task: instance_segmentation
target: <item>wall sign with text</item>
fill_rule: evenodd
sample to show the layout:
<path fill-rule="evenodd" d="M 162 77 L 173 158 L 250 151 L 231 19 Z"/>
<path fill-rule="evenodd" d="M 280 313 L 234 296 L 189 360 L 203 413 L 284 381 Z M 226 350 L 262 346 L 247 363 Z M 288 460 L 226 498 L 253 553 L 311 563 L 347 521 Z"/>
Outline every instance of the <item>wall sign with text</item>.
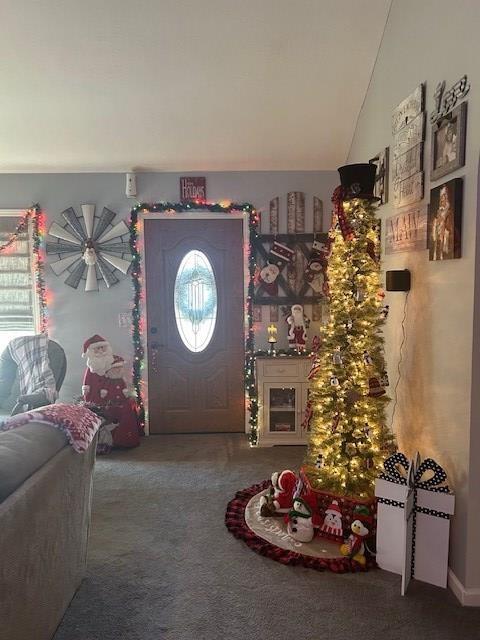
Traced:
<path fill-rule="evenodd" d="M 385 236 L 385 254 L 422 250 L 427 248 L 427 206 L 412 206 L 396 215 L 390 217 L 386 219 L 385 224 L 386 231 Z"/>
<path fill-rule="evenodd" d="M 183 202 L 195 201 L 201 203 L 205 203 L 207 199 L 206 188 L 206 177 L 180 177 L 180 201 Z"/>

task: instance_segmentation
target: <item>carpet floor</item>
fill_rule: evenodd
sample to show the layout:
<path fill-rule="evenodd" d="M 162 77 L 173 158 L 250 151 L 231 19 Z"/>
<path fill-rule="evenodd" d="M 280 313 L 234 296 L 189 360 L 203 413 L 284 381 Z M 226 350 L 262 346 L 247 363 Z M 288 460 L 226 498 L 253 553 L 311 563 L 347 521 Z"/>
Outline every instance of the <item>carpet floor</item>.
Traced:
<path fill-rule="evenodd" d="M 225 506 L 237 490 L 269 477 L 273 469 L 298 468 L 304 454 L 303 447 L 279 447 L 249 450 L 243 435 L 216 435 L 153 436 L 144 440 L 138 449 L 118 452 L 97 460 L 88 574 L 66 613 L 54 640 L 288 640 L 299 637 L 307 639 L 398 640 L 480 640 L 480 610 L 461 607 L 449 591 L 414 582 L 405 598 L 400 597 L 400 577 L 378 570 L 365 574 L 338 575 L 282 565 L 253 553 L 246 545 L 229 534 L 224 525 Z"/>

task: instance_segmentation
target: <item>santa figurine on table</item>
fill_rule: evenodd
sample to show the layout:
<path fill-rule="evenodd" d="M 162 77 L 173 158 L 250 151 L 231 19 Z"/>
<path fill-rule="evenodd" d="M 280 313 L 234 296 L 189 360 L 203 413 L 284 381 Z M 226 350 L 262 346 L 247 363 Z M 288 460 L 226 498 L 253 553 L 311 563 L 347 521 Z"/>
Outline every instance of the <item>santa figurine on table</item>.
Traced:
<path fill-rule="evenodd" d="M 86 359 L 87 368 L 85 372 L 82 389 L 82 394 L 83 398 L 86 402 L 101 406 L 105 404 L 104 400 L 105 394 L 106 372 L 111 366 L 114 360 L 113 351 L 109 342 L 97 334 L 84 341 L 82 357 Z"/>
<path fill-rule="evenodd" d="M 306 345 L 306 340 L 307 336 L 306 332 L 309 322 L 304 314 L 302 305 L 294 304 L 291 308 L 291 314 L 286 319 L 289 326 L 288 337 L 290 347 L 299 351 L 305 351 Z"/>
<path fill-rule="evenodd" d="M 134 447 L 139 445 L 140 441 L 140 433 L 137 414 L 134 401 L 130 396 L 125 379 L 125 362 L 122 356 L 115 355 L 112 365 L 106 372 L 105 388 L 101 390 L 102 396 L 102 401 L 105 403 L 107 415 L 112 423 L 117 423 L 117 427 L 112 431 L 113 446 L 118 447 Z"/>

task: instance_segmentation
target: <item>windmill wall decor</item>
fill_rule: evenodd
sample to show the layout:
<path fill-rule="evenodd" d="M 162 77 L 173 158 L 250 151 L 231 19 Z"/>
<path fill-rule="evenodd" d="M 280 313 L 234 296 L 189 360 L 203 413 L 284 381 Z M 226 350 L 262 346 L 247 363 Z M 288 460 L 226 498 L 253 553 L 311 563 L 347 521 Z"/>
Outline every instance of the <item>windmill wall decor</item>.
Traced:
<path fill-rule="evenodd" d="M 79 217 L 72 206 L 61 213 L 65 224 L 53 222 L 47 233 L 56 241 L 46 242 L 47 255 L 57 255 L 58 259 L 49 264 L 57 277 L 66 272 L 65 284 L 76 289 L 82 280 L 85 279 L 85 292 L 98 291 L 101 279 L 108 288 L 119 281 L 115 273 L 117 270 L 126 275 L 131 263 L 131 253 L 128 239 L 129 227 L 123 220 L 114 223 L 116 213 L 104 207 L 99 217 L 95 215 L 95 204 L 81 204 L 82 213 Z"/>

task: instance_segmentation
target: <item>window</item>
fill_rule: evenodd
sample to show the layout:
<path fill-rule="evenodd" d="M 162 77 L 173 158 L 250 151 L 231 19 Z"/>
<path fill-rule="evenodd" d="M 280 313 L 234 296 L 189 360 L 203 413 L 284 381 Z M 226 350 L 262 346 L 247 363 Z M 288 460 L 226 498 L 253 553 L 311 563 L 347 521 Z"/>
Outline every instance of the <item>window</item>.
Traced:
<path fill-rule="evenodd" d="M 192 352 L 200 352 L 206 349 L 213 335 L 216 322 L 217 310 L 217 291 L 214 273 L 208 257 L 203 253 L 197 250 L 192 250 L 185 255 L 180 264 L 176 277 L 174 291 L 174 308 L 177 327 L 181 338 L 185 346 Z"/>
<path fill-rule="evenodd" d="M 36 292 L 34 272 L 32 226 L 30 219 L 27 228 L 10 247 L 0 253 L 0 353 L 10 340 L 17 336 L 35 334 L 39 329 L 39 302 Z M 4 245 L 15 230 L 25 212 L 21 210 L 0 210 L 0 246 Z"/>

